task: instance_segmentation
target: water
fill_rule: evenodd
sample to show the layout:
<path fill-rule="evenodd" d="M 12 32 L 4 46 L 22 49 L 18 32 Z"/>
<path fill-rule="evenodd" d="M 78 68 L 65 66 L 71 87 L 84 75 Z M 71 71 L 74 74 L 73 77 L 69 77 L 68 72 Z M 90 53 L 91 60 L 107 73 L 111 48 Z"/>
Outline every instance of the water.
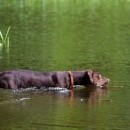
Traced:
<path fill-rule="evenodd" d="M 11 90 L 0 90 L 0 129 L 4 130 L 8 129 L 15 130 L 13 129 L 22 130 L 41 130 L 45 129 L 67 130 L 71 129 L 72 130 L 86 129 L 93 130 L 108 130 L 129 129 L 130 113 L 129 109 L 130 107 L 129 103 L 130 97 L 130 78 L 129 74 L 130 68 L 130 61 L 129 57 L 130 53 L 130 49 L 129 44 L 130 40 L 129 35 L 130 37 L 130 1 L 128 0 L 58 0 L 20 0 L 22 1 L 11 0 L 10 2 L 6 1 L 0 1 L 0 29 L 4 34 L 9 26 L 11 26 L 10 35 L 10 48 L 4 48 L 0 47 L 0 70 L 15 69 L 27 69 L 51 71 L 58 70 L 85 70 L 89 68 L 97 70 L 110 79 L 109 90 L 95 89 L 88 89 L 84 88 L 75 90 L 74 93 L 64 91 L 33 90 L 14 92 Z"/>

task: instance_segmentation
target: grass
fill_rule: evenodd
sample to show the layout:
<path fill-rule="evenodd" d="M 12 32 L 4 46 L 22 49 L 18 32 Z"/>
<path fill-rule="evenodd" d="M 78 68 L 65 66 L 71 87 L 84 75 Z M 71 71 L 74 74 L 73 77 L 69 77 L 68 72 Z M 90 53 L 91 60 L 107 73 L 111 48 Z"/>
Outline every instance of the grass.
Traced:
<path fill-rule="evenodd" d="M 1 30 L 0 31 L 0 40 L 1 38 L 0 46 L 4 46 L 9 47 L 9 43 L 10 45 L 9 41 L 9 37 L 10 25 L 7 30 L 5 35 L 4 36 Z"/>

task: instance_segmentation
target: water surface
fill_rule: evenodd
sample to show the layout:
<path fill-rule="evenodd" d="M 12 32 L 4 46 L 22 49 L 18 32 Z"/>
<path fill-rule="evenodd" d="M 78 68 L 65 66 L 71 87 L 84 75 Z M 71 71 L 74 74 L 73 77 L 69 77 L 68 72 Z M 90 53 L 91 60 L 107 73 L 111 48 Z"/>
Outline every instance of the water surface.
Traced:
<path fill-rule="evenodd" d="M 64 70 L 84 70 L 91 68 L 99 71 L 104 75 L 110 78 L 109 90 L 95 89 L 88 89 L 84 88 L 75 90 L 74 94 L 67 92 L 44 91 L 42 90 L 15 92 L 8 90 L 0 90 L 0 129 L 22 130 L 41 129 L 71 130 L 76 129 L 105 130 L 122 129 L 122 130 L 130 128 L 130 112 L 129 110 L 130 106 L 128 102 L 130 99 L 130 78 L 129 74 L 130 68 L 130 49 L 129 45 L 130 39 L 130 0 L 58 0 L 19 0 L 21 1 L 11 0 L 10 2 L 6 1 L 0 1 L 0 29 L 4 34 L 9 26 L 11 26 L 10 35 L 10 48 L 0 48 L 0 70 L 15 69 L 29 69 L 45 71 Z"/>

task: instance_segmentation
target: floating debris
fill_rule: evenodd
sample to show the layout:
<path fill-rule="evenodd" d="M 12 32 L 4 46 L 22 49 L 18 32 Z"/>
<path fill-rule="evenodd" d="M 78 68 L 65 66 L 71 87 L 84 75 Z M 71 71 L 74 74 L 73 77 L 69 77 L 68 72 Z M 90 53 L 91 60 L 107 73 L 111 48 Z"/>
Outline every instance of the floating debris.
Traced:
<path fill-rule="evenodd" d="M 124 86 L 114 86 L 111 88 L 124 88 Z"/>
<path fill-rule="evenodd" d="M 86 99 L 80 99 L 81 102 L 88 100 Z"/>
<path fill-rule="evenodd" d="M 102 101 L 113 102 L 115 100 L 109 99 L 100 99 L 100 101 Z"/>
<path fill-rule="evenodd" d="M 31 98 L 27 97 L 29 98 L 24 98 L 18 99 L 18 101 L 29 100 Z"/>

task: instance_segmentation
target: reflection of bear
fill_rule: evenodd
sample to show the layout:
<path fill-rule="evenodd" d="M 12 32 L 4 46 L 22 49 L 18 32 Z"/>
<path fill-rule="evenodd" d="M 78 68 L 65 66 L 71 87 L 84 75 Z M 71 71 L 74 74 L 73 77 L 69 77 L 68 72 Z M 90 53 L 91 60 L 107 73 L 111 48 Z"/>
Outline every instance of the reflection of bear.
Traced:
<path fill-rule="evenodd" d="M 77 89 L 79 91 L 71 91 L 70 96 L 70 103 L 72 107 L 73 105 L 73 101 L 78 99 L 78 101 L 85 103 L 86 103 L 88 108 L 90 108 L 94 106 L 96 104 L 98 104 L 102 102 L 103 101 L 110 101 L 110 102 L 113 100 L 109 99 L 103 99 L 103 95 L 104 96 L 108 94 L 108 90 L 106 89 L 102 89 L 98 87 L 99 88 L 95 87 L 90 87 L 79 89 L 80 85 Z"/>

